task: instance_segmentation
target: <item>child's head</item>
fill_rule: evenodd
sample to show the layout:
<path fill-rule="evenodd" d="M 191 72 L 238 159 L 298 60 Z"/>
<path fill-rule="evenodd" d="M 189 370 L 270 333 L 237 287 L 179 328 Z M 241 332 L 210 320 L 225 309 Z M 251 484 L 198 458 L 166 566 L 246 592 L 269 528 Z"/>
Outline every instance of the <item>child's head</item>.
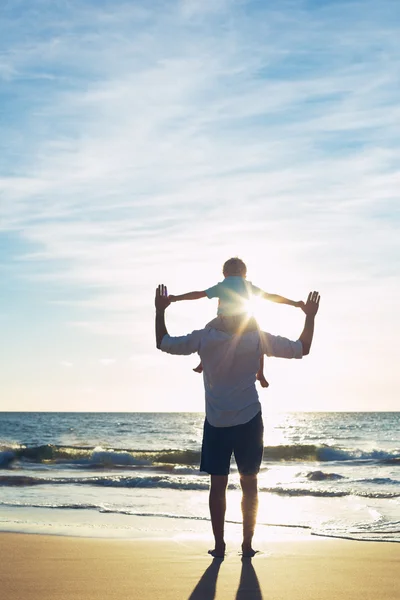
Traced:
<path fill-rule="evenodd" d="M 245 278 L 247 272 L 247 268 L 244 262 L 238 257 L 234 257 L 226 261 L 223 266 L 223 273 L 224 277 L 233 276 L 239 276 Z"/>

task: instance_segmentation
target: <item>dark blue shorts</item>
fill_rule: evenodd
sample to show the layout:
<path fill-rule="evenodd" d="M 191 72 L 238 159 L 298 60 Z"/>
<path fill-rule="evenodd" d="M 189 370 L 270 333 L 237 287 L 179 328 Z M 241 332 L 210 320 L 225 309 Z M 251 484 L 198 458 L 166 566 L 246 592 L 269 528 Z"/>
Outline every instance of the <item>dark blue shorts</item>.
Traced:
<path fill-rule="evenodd" d="M 263 424 L 261 410 L 255 417 L 245 424 L 229 427 L 215 427 L 210 425 L 206 418 L 204 424 L 202 449 L 200 470 L 211 475 L 229 475 L 231 457 L 233 452 L 238 467 L 239 473 L 243 475 L 250 475 L 257 474 L 259 471 L 263 455 L 264 446 L 263 441 Z"/>

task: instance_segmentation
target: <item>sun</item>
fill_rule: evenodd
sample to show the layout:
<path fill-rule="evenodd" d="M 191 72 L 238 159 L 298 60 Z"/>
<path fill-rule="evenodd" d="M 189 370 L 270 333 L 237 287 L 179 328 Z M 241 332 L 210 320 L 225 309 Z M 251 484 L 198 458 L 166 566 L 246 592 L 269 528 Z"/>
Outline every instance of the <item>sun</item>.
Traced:
<path fill-rule="evenodd" d="M 255 317 L 257 319 L 261 311 L 262 307 L 262 301 L 258 296 L 253 295 L 249 299 L 244 301 L 244 308 L 246 313 L 249 318 L 251 317 Z"/>

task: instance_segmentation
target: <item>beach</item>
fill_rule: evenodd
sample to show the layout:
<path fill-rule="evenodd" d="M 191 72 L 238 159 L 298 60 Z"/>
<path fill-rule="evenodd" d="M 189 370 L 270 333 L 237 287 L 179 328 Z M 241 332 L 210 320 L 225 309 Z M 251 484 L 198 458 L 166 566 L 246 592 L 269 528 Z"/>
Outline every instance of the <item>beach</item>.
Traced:
<path fill-rule="evenodd" d="M 241 496 L 237 470 L 232 463 L 228 493 L 225 534 L 227 553 L 224 561 L 214 560 L 206 552 L 213 545 L 208 505 L 209 478 L 198 471 L 204 414 L 112 413 L 3 413 L 0 429 L 0 582 L 1 600 L 157 600 L 314 600 L 400 600 L 399 475 L 400 413 L 374 414 L 297 414 L 265 415 L 266 444 L 259 480 L 259 507 L 254 546 L 260 552 L 252 559 L 241 560 Z"/>
<path fill-rule="evenodd" d="M 199 470 L 204 413 L 2 413 L 0 424 L 0 531 L 111 538 L 153 537 L 152 519 L 158 519 L 159 537 L 169 536 L 170 528 L 190 534 L 209 530 L 208 490 L 210 478 Z M 367 541 L 400 542 L 399 516 L 400 512 L 400 413 L 291 413 L 273 414 L 264 412 L 265 448 L 259 478 L 260 499 L 258 517 L 260 539 L 265 539 L 276 526 L 296 531 Z M 239 527 L 241 522 L 239 476 L 233 460 L 229 483 L 226 519 L 228 527 Z"/>
<path fill-rule="evenodd" d="M 224 561 L 211 558 L 206 552 L 210 545 L 204 538 L 135 539 L 131 540 L 78 538 L 57 536 L 13 533 L 1 533 L 0 538 L 0 580 L 3 600 L 126 600 L 213 600 L 241 599 L 246 600 L 340 600 L 397 600 L 400 596 L 400 545 L 396 543 L 363 542 L 306 536 L 301 539 L 273 539 L 261 543 L 261 552 L 252 559 L 241 559 L 235 548 L 229 550 Z"/>

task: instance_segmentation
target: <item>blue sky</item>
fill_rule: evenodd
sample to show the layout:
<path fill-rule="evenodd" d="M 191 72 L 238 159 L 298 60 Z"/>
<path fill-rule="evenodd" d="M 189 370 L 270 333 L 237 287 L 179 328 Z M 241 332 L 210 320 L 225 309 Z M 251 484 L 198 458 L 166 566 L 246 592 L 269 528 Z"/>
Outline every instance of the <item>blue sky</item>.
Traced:
<path fill-rule="evenodd" d="M 221 263 L 234 254 L 247 262 L 249 279 L 266 290 L 299 299 L 318 288 L 323 297 L 312 354 L 301 362 L 267 360 L 266 371 L 272 386 L 261 394 L 266 409 L 309 410 L 399 410 L 400 375 L 395 362 L 400 329 L 397 305 L 400 291 L 399 272 L 400 7 L 397 2 L 261 2 L 241 0 L 190 0 L 149 2 L 32 0 L 29 4 L 15 0 L 0 7 L 0 268 L 1 272 L 0 319 L 3 343 L 0 347 L 1 408 L 5 410 L 203 410 L 202 379 L 190 371 L 198 359 L 170 357 L 155 351 L 153 335 L 153 297 L 156 284 L 164 281 L 172 293 L 203 289 L 221 279 Z M 213 301 L 175 304 L 168 313 L 169 332 L 181 334 L 202 326 L 217 310 Z M 301 311 L 265 303 L 258 317 L 264 329 L 297 339 L 303 324 Z"/>

